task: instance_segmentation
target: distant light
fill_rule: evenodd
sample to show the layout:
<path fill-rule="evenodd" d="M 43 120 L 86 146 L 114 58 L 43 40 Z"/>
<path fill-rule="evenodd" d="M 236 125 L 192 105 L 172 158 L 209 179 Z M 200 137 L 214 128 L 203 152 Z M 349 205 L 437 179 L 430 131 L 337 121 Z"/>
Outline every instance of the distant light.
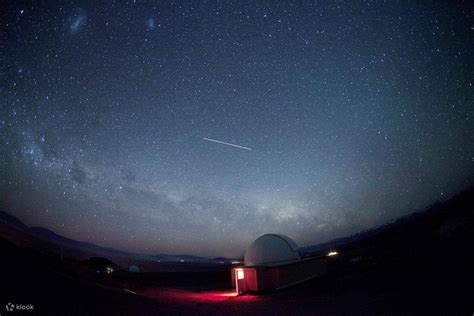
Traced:
<path fill-rule="evenodd" d="M 238 269 L 237 272 L 237 279 L 244 279 L 244 270 L 242 269 Z"/>
<path fill-rule="evenodd" d="M 336 251 L 332 251 L 328 253 L 327 256 L 333 256 L 338 255 L 338 252 Z"/>
<path fill-rule="evenodd" d="M 239 264 L 243 262 L 240 261 L 232 261 L 231 264 Z"/>

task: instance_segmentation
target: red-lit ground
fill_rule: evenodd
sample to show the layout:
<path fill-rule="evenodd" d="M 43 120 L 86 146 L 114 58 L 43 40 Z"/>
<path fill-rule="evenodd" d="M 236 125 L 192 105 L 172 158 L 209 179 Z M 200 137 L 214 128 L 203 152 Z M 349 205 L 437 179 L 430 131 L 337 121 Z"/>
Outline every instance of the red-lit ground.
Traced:
<path fill-rule="evenodd" d="M 141 295 L 150 298 L 165 301 L 179 303 L 218 303 L 234 301 L 235 302 L 256 302 L 262 299 L 260 298 L 262 297 L 250 295 L 240 295 L 239 297 L 235 291 L 192 291 L 179 289 L 155 287 L 136 291 L 137 295 Z"/>

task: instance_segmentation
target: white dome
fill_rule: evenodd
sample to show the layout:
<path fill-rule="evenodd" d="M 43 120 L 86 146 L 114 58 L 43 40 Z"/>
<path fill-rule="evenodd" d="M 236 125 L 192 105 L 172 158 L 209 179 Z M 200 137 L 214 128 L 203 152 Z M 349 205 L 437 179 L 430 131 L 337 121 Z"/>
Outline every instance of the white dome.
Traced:
<path fill-rule="evenodd" d="M 290 263 L 300 259 L 300 255 L 298 251 L 298 247 L 295 242 L 288 237 L 283 235 L 271 234 L 265 234 L 254 241 L 245 253 L 244 262 L 246 266 L 258 266 L 262 265 L 267 266 L 272 266 Z"/>

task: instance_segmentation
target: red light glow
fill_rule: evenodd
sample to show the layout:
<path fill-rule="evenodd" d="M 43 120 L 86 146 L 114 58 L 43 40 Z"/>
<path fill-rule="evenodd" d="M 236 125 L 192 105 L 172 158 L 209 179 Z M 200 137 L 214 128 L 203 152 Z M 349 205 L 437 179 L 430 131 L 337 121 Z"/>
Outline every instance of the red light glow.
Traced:
<path fill-rule="evenodd" d="M 258 297 L 249 295 L 239 295 L 234 291 L 207 291 L 199 292 L 184 290 L 165 288 L 149 288 L 137 291 L 139 295 L 164 301 L 171 301 L 183 303 L 201 302 L 218 303 L 223 303 L 227 301 L 234 301 L 234 300 L 247 302 L 251 301 L 255 301 L 259 299 Z"/>

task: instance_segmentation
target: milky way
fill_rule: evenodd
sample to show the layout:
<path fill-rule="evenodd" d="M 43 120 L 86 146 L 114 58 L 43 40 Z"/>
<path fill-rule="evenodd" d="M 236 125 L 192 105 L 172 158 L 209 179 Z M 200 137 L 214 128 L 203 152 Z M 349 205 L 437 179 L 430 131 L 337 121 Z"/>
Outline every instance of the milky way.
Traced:
<path fill-rule="evenodd" d="M 301 245 L 311 245 L 380 225 L 448 197 L 472 184 L 474 172 L 472 39 L 474 33 L 472 9 L 462 2 L 415 3 L 270 1 L 266 2 L 192 2 L 172 3 L 87 1 L 79 3 L 54 1 L 50 3 L 7 1 L 1 13 L 0 68 L 0 207 L 30 225 L 46 227 L 71 238 L 131 251 L 233 256 L 242 254 L 246 246 L 260 234 L 272 232 L 288 235 Z M 251 151 L 202 140 L 207 138 L 251 148 Z"/>

